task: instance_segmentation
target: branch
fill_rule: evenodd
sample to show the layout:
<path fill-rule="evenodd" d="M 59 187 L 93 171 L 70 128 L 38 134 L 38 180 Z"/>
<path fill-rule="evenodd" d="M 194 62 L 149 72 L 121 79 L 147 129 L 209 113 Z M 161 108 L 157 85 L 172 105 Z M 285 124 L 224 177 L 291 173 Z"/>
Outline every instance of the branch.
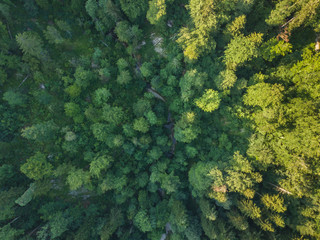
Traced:
<path fill-rule="evenodd" d="M 28 234 L 29 238 L 41 225 L 42 224 L 39 225 Z"/>
<path fill-rule="evenodd" d="M 266 182 L 269 184 L 275 187 L 276 189 L 277 190 L 287 194 L 292 195 L 292 193 L 284 189 L 269 182 Z"/>
<path fill-rule="evenodd" d="M 21 85 L 28 79 L 29 75 L 27 75 L 23 80 L 18 87 L 19 89 Z"/>
<path fill-rule="evenodd" d="M 13 40 L 13 39 L 9 26 L 7 21 L 7 29 L 11 40 Z"/>
<path fill-rule="evenodd" d="M 10 222 L 8 223 L 10 224 L 14 222 L 20 218 L 20 216 L 17 217 Z"/>
<path fill-rule="evenodd" d="M 286 26 L 286 25 L 293 21 L 296 17 L 294 17 L 292 18 L 284 24 L 280 27 L 282 28 Z"/>

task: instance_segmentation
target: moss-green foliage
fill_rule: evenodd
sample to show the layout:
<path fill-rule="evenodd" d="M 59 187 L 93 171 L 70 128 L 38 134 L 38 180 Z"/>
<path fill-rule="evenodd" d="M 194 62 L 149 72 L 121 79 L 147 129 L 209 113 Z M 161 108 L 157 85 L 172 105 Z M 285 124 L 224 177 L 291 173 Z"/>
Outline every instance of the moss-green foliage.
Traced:
<path fill-rule="evenodd" d="M 45 155 L 39 152 L 38 151 L 35 155 L 27 159 L 26 163 L 24 163 L 21 167 L 21 172 L 22 172 L 31 179 L 38 180 L 42 179 L 43 177 L 50 176 L 52 173 L 52 168 L 53 168 L 52 164 L 48 162 Z"/>
<path fill-rule="evenodd" d="M 204 111 L 207 112 L 211 112 L 215 110 L 219 107 L 220 102 L 219 93 L 216 91 L 211 89 L 207 89 L 203 95 L 199 98 L 195 100 L 195 104 Z"/>
<path fill-rule="evenodd" d="M 59 1 L 37 0 L 15 1 L 2 0 L 0 6 L 0 239 L 111 239 L 118 240 L 151 239 L 189 240 L 212 239 L 247 240 L 270 239 L 292 240 L 303 239 L 313 240 L 320 239 L 319 149 L 320 123 L 320 54 L 316 46 L 319 42 L 319 26 L 320 5 L 318 0 L 291 1 L 241 0 L 220 1 L 204 0 L 77 0 Z"/>

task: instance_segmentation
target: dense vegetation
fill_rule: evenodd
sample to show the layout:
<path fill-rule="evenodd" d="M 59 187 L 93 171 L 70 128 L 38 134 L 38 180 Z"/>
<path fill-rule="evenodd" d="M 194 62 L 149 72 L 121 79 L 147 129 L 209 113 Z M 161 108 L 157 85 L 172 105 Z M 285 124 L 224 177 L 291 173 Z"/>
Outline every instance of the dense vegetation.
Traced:
<path fill-rule="evenodd" d="M 197 240 L 320 239 L 320 0 L 73 0 L 0 0 L 0 113 L 0 240 L 20 239 L 113 240 Z"/>

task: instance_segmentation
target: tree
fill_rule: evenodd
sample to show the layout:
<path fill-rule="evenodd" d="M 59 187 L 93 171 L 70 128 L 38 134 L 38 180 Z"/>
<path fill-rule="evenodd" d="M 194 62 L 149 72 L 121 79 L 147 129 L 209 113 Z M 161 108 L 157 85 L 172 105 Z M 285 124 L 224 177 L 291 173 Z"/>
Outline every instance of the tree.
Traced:
<path fill-rule="evenodd" d="M 123 224 L 124 218 L 123 214 L 122 214 L 121 210 L 120 210 L 116 208 L 112 208 L 108 217 L 108 219 L 106 223 L 101 230 L 100 234 L 101 238 L 101 240 L 109 240 L 112 235 L 117 229 L 117 228 Z"/>
<path fill-rule="evenodd" d="M 212 181 L 209 176 L 209 173 L 212 167 L 213 167 L 213 163 L 209 163 L 199 162 L 198 163 L 191 167 L 188 174 L 190 183 L 193 188 L 192 194 L 194 197 L 199 196 L 197 197 L 202 197 L 207 191 L 211 185 Z"/>
<path fill-rule="evenodd" d="M 152 63 L 148 62 L 144 62 L 146 63 L 143 63 L 140 69 L 141 71 L 141 75 L 142 73 L 143 77 L 147 78 L 152 76 L 153 70 Z"/>
<path fill-rule="evenodd" d="M 181 201 L 175 200 L 172 199 L 170 203 L 169 202 L 171 209 L 170 222 L 174 225 L 178 233 L 179 232 L 184 232 L 188 226 L 188 221 L 187 216 L 186 209 L 184 205 Z"/>
<path fill-rule="evenodd" d="M 273 38 L 268 41 L 263 43 L 261 46 L 261 51 L 262 57 L 266 60 L 271 62 L 274 59 L 278 56 L 284 56 L 287 54 L 292 52 L 292 45 L 289 43 L 285 42 L 282 40 L 279 41 L 275 38 Z"/>
<path fill-rule="evenodd" d="M 118 22 L 115 29 L 115 33 L 116 33 L 120 41 L 127 43 L 131 42 L 131 36 L 132 38 L 131 29 L 128 22 L 126 21 L 120 21 L 122 22 Z"/>
<path fill-rule="evenodd" d="M 36 33 L 32 32 L 28 31 L 30 32 L 25 32 L 17 34 L 16 36 L 16 40 L 19 45 L 20 49 L 22 50 L 24 54 L 27 54 L 35 57 L 40 59 L 41 58 L 44 56 L 43 43 L 39 36 Z"/>
<path fill-rule="evenodd" d="M 222 90 L 227 90 L 233 87 L 237 80 L 237 77 L 234 70 L 227 69 L 225 70 L 220 72 L 219 76 L 215 79 L 216 83 L 217 83 L 217 87 Z"/>
<path fill-rule="evenodd" d="M 44 34 L 49 43 L 54 44 L 59 44 L 63 43 L 64 40 L 59 31 L 53 26 L 47 26 L 47 28 L 44 32 Z"/>
<path fill-rule="evenodd" d="M 48 122 L 44 122 L 32 125 L 32 126 L 22 129 L 22 136 L 30 140 L 34 140 L 38 142 L 46 142 L 51 140 L 54 139 L 59 128 L 58 127 L 53 121 L 46 121 Z"/>
<path fill-rule="evenodd" d="M 152 228 L 149 217 L 146 211 L 145 210 L 141 210 L 135 215 L 133 223 L 143 232 L 147 232 L 152 230 Z"/>
<path fill-rule="evenodd" d="M 81 67 L 77 67 L 75 72 L 74 75 L 75 79 L 75 83 L 79 86 L 83 88 L 87 88 L 90 84 L 90 83 L 94 78 L 94 76 L 91 71 L 85 70 L 83 67 L 79 66 Z"/>
<path fill-rule="evenodd" d="M 134 21 L 140 17 L 145 16 L 148 6 L 148 1 L 146 0 L 139 0 L 135 1 L 125 0 L 120 0 L 121 8 L 131 21 Z"/>
<path fill-rule="evenodd" d="M 90 176 L 89 172 L 85 172 L 84 170 L 80 169 L 74 169 L 70 171 L 67 178 L 67 183 L 69 184 L 70 190 L 76 190 L 83 186 L 84 185 L 88 185 L 90 181 Z"/>
<path fill-rule="evenodd" d="M 319 1 L 315 0 L 306 0 L 297 2 L 288 0 L 284 0 L 277 2 L 275 8 L 271 12 L 270 17 L 265 21 L 269 24 L 274 26 L 279 25 L 288 26 L 289 31 L 290 31 L 303 25 L 311 25 L 315 23 L 318 18 L 317 13 L 317 9 L 318 11 L 320 5 Z"/>
<path fill-rule="evenodd" d="M 207 89 L 203 95 L 199 98 L 195 100 L 195 104 L 204 111 L 207 112 L 211 112 L 217 109 L 219 106 L 221 99 L 220 101 L 219 93 L 216 91 L 211 89 Z"/>
<path fill-rule="evenodd" d="M 238 207 L 242 213 L 246 216 L 251 218 L 252 219 L 256 219 L 261 217 L 261 209 L 257 206 L 256 205 L 252 200 L 242 200 L 237 203 Z"/>
<path fill-rule="evenodd" d="M 236 210 L 233 210 L 229 212 L 228 211 L 227 216 L 230 222 L 234 227 L 240 231 L 245 231 L 249 226 L 247 219 L 243 216 Z"/>
<path fill-rule="evenodd" d="M 3 100 L 7 101 L 9 105 L 13 106 L 24 106 L 26 103 L 26 98 L 23 94 L 16 92 L 12 91 L 8 91 L 3 94 Z"/>
<path fill-rule="evenodd" d="M 181 80 L 180 79 L 179 85 L 181 89 L 181 97 L 184 102 L 188 102 L 195 94 L 201 90 L 204 84 L 208 77 L 206 73 L 200 73 L 196 70 L 194 69 L 186 72 L 186 73 Z"/>
<path fill-rule="evenodd" d="M 131 82 L 132 78 L 129 71 L 128 70 L 124 70 L 123 72 L 122 70 L 118 76 L 116 81 L 120 84 L 123 85 L 127 84 Z"/>
<path fill-rule="evenodd" d="M 133 129 L 140 132 L 145 133 L 149 131 L 149 127 L 150 127 L 148 122 L 145 118 L 141 117 L 139 118 L 134 120 L 133 127 Z"/>
<path fill-rule="evenodd" d="M 65 111 L 66 115 L 70 117 L 74 117 L 80 114 L 81 110 L 78 104 L 77 104 L 73 102 L 69 102 L 65 104 Z"/>
<path fill-rule="evenodd" d="M 265 108 L 269 106 L 275 107 L 276 106 L 280 103 L 283 97 L 282 91 L 285 90 L 283 86 L 279 84 L 259 83 L 249 87 L 247 93 L 244 97 L 244 103 L 251 106 L 258 106 L 262 108 Z"/>
<path fill-rule="evenodd" d="M 233 37 L 240 35 L 241 35 L 241 31 L 245 28 L 246 20 L 246 15 L 242 15 L 240 16 L 235 18 L 233 22 L 228 25 L 227 30 Z"/>
<path fill-rule="evenodd" d="M 146 16 L 149 22 L 154 25 L 160 22 L 166 14 L 166 5 L 165 0 L 153 0 L 149 1 L 149 8 Z"/>
<path fill-rule="evenodd" d="M 16 239 L 23 234 L 23 230 L 18 230 L 12 227 L 11 227 L 10 223 L 2 227 L 0 227 L 0 238 L 3 239 L 8 240 L 12 240 Z"/>
<path fill-rule="evenodd" d="M 13 187 L 8 190 L 4 190 L 0 191 L 0 211 L 0 220 L 3 221 L 14 218 L 16 213 L 15 212 L 16 205 L 15 202 L 16 199 L 23 194 L 24 189 L 20 187 L 19 188 L 15 187 Z"/>
<path fill-rule="evenodd" d="M 85 7 L 86 11 L 89 15 L 91 18 L 95 19 L 96 17 L 96 13 L 98 9 L 98 5 L 96 1 L 97 0 L 89 0 L 87 1 L 86 2 Z"/>
<path fill-rule="evenodd" d="M 20 169 L 26 176 L 32 179 L 36 180 L 40 180 L 51 175 L 53 172 L 53 168 L 52 164 L 47 161 L 45 155 L 39 152 L 38 151 L 35 155 L 27 159 L 27 162 L 22 165 Z"/>
<path fill-rule="evenodd" d="M 199 204 L 199 206 L 202 212 L 203 216 L 204 216 L 208 219 L 212 221 L 215 221 L 217 217 L 217 213 L 215 207 L 216 206 L 212 206 L 209 201 L 204 199 L 205 198 L 201 198 Z"/>
<path fill-rule="evenodd" d="M 282 212 L 286 211 L 286 207 L 282 204 L 284 204 L 284 200 L 278 195 L 274 195 L 264 194 L 261 199 L 262 203 L 269 209 L 278 213 L 282 213 Z"/>
<path fill-rule="evenodd" d="M 228 69 L 234 70 L 240 65 L 246 62 L 251 60 L 256 57 L 258 57 L 258 47 L 261 43 L 263 34 L 259 33 L 253 33 L 248 36 L 244 37 L 246 36 L 241 35 L 234 37 L 228 45 L 225 51 L 225 62 Z"/>
<path fill-rule="evenodd" d="M 212 39 L 209 43 L 209 36 L 212 31 L 216 29 L 217 25 L 217 19 L 215 11 L 215 7 L 213 2 L 209 0 L 190 0 L 188 7 L 193 22 L 195 26 L 193 29 L 183 27 L 180 31 L 179 37 L 176 41 L 184 47 L 184 54 L 188 59 L 193 60 L 197 59 L 205 50 L 210 50 L 215 48 L 215 43 Z"/>
<path fill-rule="evenodd" d="M 65 112 L 68 117 L 72 117 L 73 119 L 76 123 L 80 123 L 83 122 L 83 115 L 81 113 L 81 109 L 79 105 L 73 102 L 67 102 L 69 103 L 65 103 Z"/>
<path fill-rule="evenodd" d="M 122 108 L 120 107 L 111 107 L 110 105 L 106 104 L 104 104 L 102 111 L 102 116 L 103 120 L 104 120 L 110 123 L 115 125 L 119 125 L 121 123 L 125 121 L 126 117 L 124 112 Z"/>
<path fill-rule="evenodd" d="M 98 178 L 100 177 L 101 170 L 102 171 L 108 168 L 109 166 L 113 161 L 113 159 L 111 157 L 107 156 L 97 156 L 90 164 L 90 174 Z"/>
<path fill-rule="evenodd" d="M 104 104 L 108 101 L 111 96 L 111 95 L 110 91 L 106 88 L 100 88 L 96 90 L 95 89 L 93 100 L 94 101 L 96 105 L 100 106 Z"/>

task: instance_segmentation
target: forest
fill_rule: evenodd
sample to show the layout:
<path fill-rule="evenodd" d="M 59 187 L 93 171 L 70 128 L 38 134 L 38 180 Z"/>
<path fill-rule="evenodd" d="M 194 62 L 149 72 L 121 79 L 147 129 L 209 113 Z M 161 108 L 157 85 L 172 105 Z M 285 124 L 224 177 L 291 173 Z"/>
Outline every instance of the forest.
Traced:
<path fill-rule="evenodd" d="M 320 236 L 320 0 L 0 0 L 0 240 L 261 240 L 318 240 Z"/>

